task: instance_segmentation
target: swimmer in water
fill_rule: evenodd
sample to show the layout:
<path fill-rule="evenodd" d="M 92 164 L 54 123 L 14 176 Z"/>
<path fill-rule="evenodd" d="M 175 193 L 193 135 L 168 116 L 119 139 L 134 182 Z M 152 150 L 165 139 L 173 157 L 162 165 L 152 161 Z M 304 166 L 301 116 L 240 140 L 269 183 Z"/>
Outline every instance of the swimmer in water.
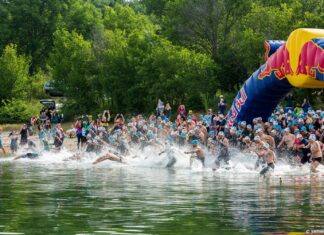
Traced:
<path fill-rule="evenodd" d="M 110 161 L 120 162 L 120 163 L 122 162 L 122 158 L 112 153 L 108 153 L 100 157 L 93 162 L 93 164 L 97 164 L 106 160 L 112 160 Z"/>
<path fill-rule="evenodd" d="M 264 143 L 263 146 L 263 151 L 262 155 L 264 156 L 264 159 L 267 164 L 267 166 L 262 169 L 260 173 L 260 176 L 265 176 L 265 175 L 270 169 L 274 169 L 275 167 L 274 162 L 275 164 L 276 157 L 274 152 L 270 149 L 270 145 L 268 143 Z"/>
<path fill-rule="evenodd" d="M 311 172 L 315 173 L 319 172 L 317 169 L 317 168 L 322 161 L 322 150 L 319 141 L 316 141 L 316 136 L 313 134 L 311 134 L 309 138 L 309 143 L 307 147 L 310 147 L 311 154 L 310 152 L 311 160 Z"/>
<path fill-rule="evenodd" d="M 201 161 L 203 167 L 204 167 L 205 155 L 204 151 L 202 149 L 198 144 L 199 143 L 198 140 L 192 140 L 193 151 L 188 151 L 183 153 L 187 154 L 191 154 L 190 161 L 190 166 L 191 168 L 194 159 L 199 159 L 197 160 Z"/>
<path fill-rule="evenodd" d="M 217 138 L 217 142 L 219 150 L 219 154 L 217 158 L 216 159 L 215 163 L 218 169 L 220 166 L 220 162 L 223 161 L 228 165 L 229 163 L 229 148 L 228 150 L 229 143 L 228 139 L 225 137 L 224 132 L 220 131 L 218 134 Z"/>
<path fill-rule="evenodd" d="M 21 155 L 14 158 L 13 160 L 17 160 L 22 158 L 35 159 L 39 157 L 39 154 L 37 153 L 28 153 Z"/>

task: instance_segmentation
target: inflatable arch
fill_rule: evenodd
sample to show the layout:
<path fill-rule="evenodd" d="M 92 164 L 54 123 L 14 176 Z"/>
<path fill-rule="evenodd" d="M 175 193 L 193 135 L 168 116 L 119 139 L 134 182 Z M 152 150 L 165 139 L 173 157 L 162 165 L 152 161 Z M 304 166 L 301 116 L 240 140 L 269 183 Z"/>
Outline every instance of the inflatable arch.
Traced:
<path fill-rule="evenodd" d="M 251 77 L 246 81 L 234 100 L 231 108 L 227 116 L 227 123 L 231 126 L 235 122 L 246 120 L 250 124 L 254 118 L 259 117 L 266 121 L 281 99 L 294 88 L 324 88 L 324 29 L 311 29 L 301 28 L 292 32 L 286 41 L 274 41 L 270 40 L 265 42 L 266 52 L 266 63 L 253 73 Z"/>

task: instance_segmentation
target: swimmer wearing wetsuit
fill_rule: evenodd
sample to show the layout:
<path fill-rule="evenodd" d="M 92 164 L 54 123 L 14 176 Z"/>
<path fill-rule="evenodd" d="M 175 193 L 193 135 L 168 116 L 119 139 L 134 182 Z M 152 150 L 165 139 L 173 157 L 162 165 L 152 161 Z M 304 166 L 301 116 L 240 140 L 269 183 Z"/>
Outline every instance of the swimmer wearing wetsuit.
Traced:
<path fill-rule="evenodd" d="M 218 167 L 220 166 L 220 162 L 223 161 L 228 165 L 229 161 L 229 148 L 228 150 L 229 143 L 228 139 L 224 136 L 224 132 L 220 131 L 217 136 L 217 142 L 219 149 L 220 149 L 219 154 L 215 161 L 216 166 Z"/>
<path fill-rule="evenodd" d="M 13 160 L 17 160 L 22 158 L 35 159 L 39 157 L 39 154 L 35 153 L 28 153 L 21 155 L 14 158 Z"/>

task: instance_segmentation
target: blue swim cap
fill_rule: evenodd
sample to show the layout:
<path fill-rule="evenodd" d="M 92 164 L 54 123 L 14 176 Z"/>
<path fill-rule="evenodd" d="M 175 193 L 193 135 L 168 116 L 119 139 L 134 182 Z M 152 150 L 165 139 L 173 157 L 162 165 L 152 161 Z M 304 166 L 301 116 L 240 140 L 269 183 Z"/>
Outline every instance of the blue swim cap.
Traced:
<path fill-rule="evenodd" d="M 198 145 L 199 141 L 198 143 L 198 140 L 192 140 L 191 144 L 192 142 L 192 145 Z"/>
<path fill-rule="evenodd" d="M 307 131 L 306 127 L 304 126 L 302 126 L 301 129 L 301 131 Z"/>
<path fill-rule="evenodd" d="M 165 138 L 165 141 L 168 142 L 172 142 L 173 141 L 172 137 L 168 136 L 169 137 Z"/>
<path fill-rule="evenodd" d="M 203 115 L 201 114 L 200 113 L 199 118 L 203 118 Z"/>
<path fill-rule="evenodd" d="M 295 119 L 294 121 L 293 119 L 293 125 L 297 125 L 298 123 L 299 122 Z"/>
<path fill-rule="evenodd" d="M 113 143 L 117 141 L 111 136 L 109 138 L 109 142 Z"/>
<path fill-rule="evenodd" d="M 162 129 L 162 125 L 158 125 L 158 129 Z"/>
<path fill-rule="evenodd" d="M 214 131 L 210 131 L 209 134 L 210 135 L 215 135 L 215 132 Z"/>
<path fill-rule="evenodd" d="M 309 129 L 313 129 L 314 127 L 314 126 L 310 124 L 308 127 Z"/>
<path fill-rule="evenodd" d="M 295 129 L 294 132 L 295 133 L 299 133 L 299 129 Z"/>
<path fill-rule="evenodd" d="M 172 124 L 172 128 L 176 128 L 176 124 L 174 124 L 176 123 Z"/>
<path fill-rule="evenodd" d="M 241 135 L 242 133 L 242 131 L 241 130 L 237 130 L 236 133 L 237 135 Z"/>
<path fill-rule="evenodd" d="M 186 138 L 186 133 L 182 132 L 181 135 L 182 138 Z"/>

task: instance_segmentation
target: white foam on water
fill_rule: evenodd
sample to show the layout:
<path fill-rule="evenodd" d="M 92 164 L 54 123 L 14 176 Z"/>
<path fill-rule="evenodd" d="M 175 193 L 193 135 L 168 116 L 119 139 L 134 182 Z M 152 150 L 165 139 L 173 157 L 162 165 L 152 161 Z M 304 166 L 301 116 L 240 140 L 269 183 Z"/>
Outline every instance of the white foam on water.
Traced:
<path fill-rule="evenodd" d="M 64 148 L 59 153 L 49 152 L 42 152 L 39 158 L 33 159 L 23 158 L 16 161 L 25 164 L 37 164 L 46 167 L 52 168 L 57 166 L 74 169 L 103 168 L 128 167 L 157 168 L 164 169 L 170 164 L 172 169 L 179 170 L 184 170 L 196 173 L 203 172 L 212 172 L 215 174 L 247 174 L 257 176 L 262 168 L 255 169 L 255 164 L 257 160 L 256 154 L 251 154 L 243 153 L 236 149 L 231 149 L 231 159 L 228 165 L 221 163 L 220 168 L 215 170 L 215 164 L 216 156 L 206 151 L 205 166 L 204 168 L 200 161 L 195 159 L 191 167 L 189 165 L 190 159 L 190 155 L 183 153 L 189 149 L 184 147 L 173 146 L 159 156 L 159 154 L 163 149 L 150 146 L 147 147 L 142 150 L 137 145 L 129 149 L 129 154 L 123 157 L 124 164 L 107 160 L 96 165 L 91 164 L 99 157 L 96 153 L 72 152 Z M 292 166 L 279 159 L 276 163 L 275 170 L 270 174 L 276 177 L 289 176 L 301 176 L 310 175 L 310 167 L 308 163 L 302 166 Z M 318 166 L 319 175 L 324 174 L 324 165 Z M 8 157 L 6 158 L 1 158 L 0 162 L 13 161 L 13 157 Z M 99 155 L 102 155 L 113 150 L 105 146 L 102 153 Z M 79 159 L 69 159 L 77 153 L 83 156 Z M 16 155 L 23 154 L 22 150 Z M 173 164 L 174 159 L 177 161 Z"/>

